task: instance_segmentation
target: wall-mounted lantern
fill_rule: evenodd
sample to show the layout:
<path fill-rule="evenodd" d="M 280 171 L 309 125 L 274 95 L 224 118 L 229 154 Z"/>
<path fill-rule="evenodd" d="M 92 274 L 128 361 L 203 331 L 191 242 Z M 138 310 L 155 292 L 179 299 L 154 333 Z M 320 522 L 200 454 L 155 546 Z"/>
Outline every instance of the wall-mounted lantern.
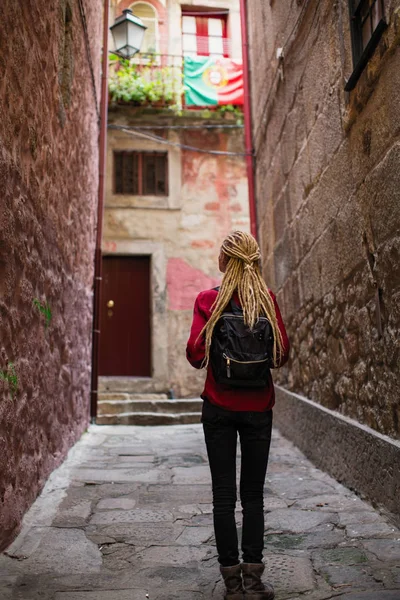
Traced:
<path fill-rule="evenodd" d="M 133 14 L 131 9 L 125 9 L 122 15 L 116 19 L 115 23 L 110 27 L 114 40 L 115 48 L 114 53 L 124 58 L 128 59 L 130 58 L 140 51 L 145 31 L 147 28 L 140 19 Z"/>

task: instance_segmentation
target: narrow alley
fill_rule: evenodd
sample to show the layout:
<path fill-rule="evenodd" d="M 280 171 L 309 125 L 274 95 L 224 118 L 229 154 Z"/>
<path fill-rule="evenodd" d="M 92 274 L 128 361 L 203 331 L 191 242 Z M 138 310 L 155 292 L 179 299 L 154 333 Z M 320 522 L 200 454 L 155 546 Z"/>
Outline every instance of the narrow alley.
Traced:
<path fill-rule="evenodd" d="M 0 33 L 0 600 L 400 600 L 400 0 L 1 0 Z M 240 494 L 235 508 L 235 469 L 241 469 Z M 240 436 L 243 462 L 235 462 L 236 433 Z"/>
<path fill-rule="evenodd" d="M 213 536 L 210 477 L 201 425 L 179 425 L 166 427 L 92 426 L 70 452 L 64 464 L 52 474 L 40 496 L 25 517 L 21 533 L 0 559 L 0 599 L 5 600 L 198 600 L 222 597 L 222 584 L 218 575 L 216 552 Z M 275 586 L 277 600 L 326 600 L 336 597 L 342 600 L 400 600 L 400 532 L 357 496 L 312 465 L 294 446 L 274 431 L 270 463 L 265 490 L 266 529 L 265 534 L 265 553 L 266 573 Z M 239 524 L 241 516 L 238 504 L 236 515 Z"/>

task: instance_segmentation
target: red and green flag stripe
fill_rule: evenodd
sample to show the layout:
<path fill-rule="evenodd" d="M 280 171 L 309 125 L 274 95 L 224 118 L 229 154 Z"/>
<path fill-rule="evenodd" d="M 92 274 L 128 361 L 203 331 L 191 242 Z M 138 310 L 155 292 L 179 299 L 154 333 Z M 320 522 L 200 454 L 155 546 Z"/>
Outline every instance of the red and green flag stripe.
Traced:
<path fill-rule="evenodd" d="M 243 67 L 241 61 L 236 61 L 226 58 L 204 57 L 185 57 L 184 68 L 185 105 L 189 106 L 205 106 L 226 105 L 230 104 L 235 105 L 243 105 L 244 90 L 243 85 Z"/>

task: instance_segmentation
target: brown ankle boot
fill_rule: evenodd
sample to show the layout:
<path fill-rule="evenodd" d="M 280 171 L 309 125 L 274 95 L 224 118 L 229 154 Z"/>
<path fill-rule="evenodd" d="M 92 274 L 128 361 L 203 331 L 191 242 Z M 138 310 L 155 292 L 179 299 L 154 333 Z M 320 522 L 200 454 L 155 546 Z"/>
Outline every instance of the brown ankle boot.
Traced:
<path fill-rule="evenodd" d="M 251 600 L 273 600 L 275 596 L 274 590 L 271 584 L 262 582 L 261 578 L 265 567 L 263 563 L 256 563 L 252 564 L 248 563 L 242 563 L 242 569 L 244 592 L 244 598 Z"/>
<path fill-rule="evenodd" d="M 225 583 L 226 588 L 226 592 L 224 598 L 226 600 L 243 600 L 243 587 L 242 580 L 241 567 L 239 563 L 238 565 L 226 567 L 220 566 L 220 571 Z"/>

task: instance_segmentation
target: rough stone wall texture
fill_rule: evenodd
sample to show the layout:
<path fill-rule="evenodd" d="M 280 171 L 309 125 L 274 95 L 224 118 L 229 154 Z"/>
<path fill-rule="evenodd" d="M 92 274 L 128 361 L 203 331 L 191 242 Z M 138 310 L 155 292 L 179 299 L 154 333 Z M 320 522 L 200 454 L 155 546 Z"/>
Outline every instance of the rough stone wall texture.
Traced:
<path fill-rule="evenodd" d="M 286 389 L 276 385 L 276 407 L 274 411 L 274 423 L 285 436 L 296 444 L 317 467 L 321 468 L 347 487 L 353 490 L 384 512 L 388 513 L 389 517 L 396 525 L 400 524 L 400 480 L 398 476 L 400 465 L 400 443 L 352 419 L 325 408 Z"/>
<path fill-rule="evenodd" d="M 191 323 L 194 301 L 198 293 L 219 283 L 218 256 L 221 242 L 228 233 L 236 228 L 249 230 L 247 177 L 244 156 L 221 156 L 195 152 L 144 140 L 120 131 L 109 130 L 108 176 L 104 230 L 104 248 L 111 254 L 117 240 L 130 240 L 160 243 L 164 250 L 166 265 L 166 313 L 168 321 L 168 377 L 162 382 L 154 380 L 155 389 L 174 390 L 176 397 L 192 397 L 201 394 L 204 372 L 193 369 L 186 360 L 185 349 Z M 235 124 L 215 116 L 205 120 L 199 111 L 174 118 L 141 109 L 121 106 L 110 108 L 109 122 L 131 126 L 165 123 L 165 130 L 153 132 L 173 142 L 214 151 L 244 152 L 243 128 L 229 129 L 222 126 Z M 168 150 L 170 197 L 159 200 L 159 206 L 154 206 L 155 198 L 116 195 L 113 191 L 113 150 Z M 194 129 L 169 130 L 168 125 L 176 127 L 180 125 L 198 127 Z M 221 126 L 216 129 L 198 129 L 207 123 Z M 154 346 L 153 364 L 157 359 L 157 337 Z"/>
<path fill-rule="evenodd" d="M 392 437 L 400 435 L 400 408 L 398 398 L 400 379 L 400 236 L 400 101 L 400 1 L 385 1 L 386 18 L 389 25 L 352 93 L 344 92 L 345 79 L 353 72 L 348 4 L 345 0 L 310 0 L 301 2 L 252 0 L 248 2 L 254 139 L 256 154 L 256 180 L 259 229 L 264 257 L 264 273 L 269 284 L 277 291 L 292 343 L 292 359 L 278 379 L 285 386 Z M 283 69 L 279 70 L 275 52 L 278 47 L 284 47 Z"/>
<path fill-rule="evenodd" d="M 95 219 L 98 181 L 98 125 L 78 0 L 61 0 L 51 3 L 40 0 L 20 2 L 5 0 L 2 4 L 2 16 L 0 24 L 0 177 L 0 371 L 7 374 L 9 362 L 13 363 L 18 379 L 18 390 L 14 395 L 8 383 L 0 379 L 0 549 L 6 545 L 17 531 L 23 514 L 36 497 L 49 474 L 61 461 L 88 423 L 91 348 L 92 291 Z M 102 4 L 100 0 L 84 0 L 91 55 L 95 71 L 98 100 Z M 34 299 L 48 303 L 52 312 L 51 323 L 45 328 L 45 318 L 33 304 Z"/>

